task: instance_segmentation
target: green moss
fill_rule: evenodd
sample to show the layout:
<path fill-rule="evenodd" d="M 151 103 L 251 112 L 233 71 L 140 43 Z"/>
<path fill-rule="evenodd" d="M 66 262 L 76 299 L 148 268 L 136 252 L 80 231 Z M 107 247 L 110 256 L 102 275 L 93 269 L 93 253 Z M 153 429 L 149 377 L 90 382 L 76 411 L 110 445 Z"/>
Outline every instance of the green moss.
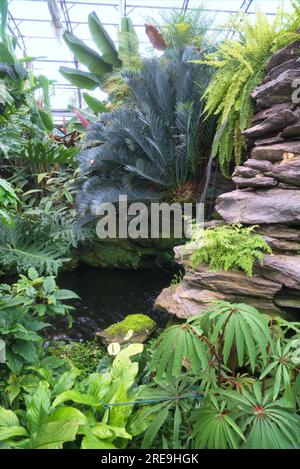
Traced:
<path fill-rule="evenodd" d="M 132 315 L 128 315 L 123 321 L 113 324 L 105 330 L 106 337 L 122 336 L 126 335 L 129 330 L 133 330 L 134 334 L 138 334 L 152 331 L 157 324 L 149 317 L 145 315 L 141 314 L 134 314 Z"/>
<path fill-rule="evenodd" d="M 99 245 L 94 249 L 90 252 L 86 253 L 82 255 L 81 260 L 89 265 L 96 267 L 109 268 L 136 269 L 140 266 L 141 258 L 141 253 L 137 250 L 134 252 L 117 245 L 109 245 L 109 243 L 105 244 L 103 242 L 103 245 Z"/>

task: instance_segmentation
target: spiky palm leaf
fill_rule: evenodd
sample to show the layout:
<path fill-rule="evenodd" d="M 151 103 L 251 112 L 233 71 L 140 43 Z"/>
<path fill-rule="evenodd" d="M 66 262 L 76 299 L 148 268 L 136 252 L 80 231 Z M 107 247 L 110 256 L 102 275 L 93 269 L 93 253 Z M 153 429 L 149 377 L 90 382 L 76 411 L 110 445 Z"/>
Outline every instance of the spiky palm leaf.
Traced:
<path fill-rule="evenodd" d="M 207 85 L 211 75 L 205 65 L 202 70 L 188 61 L 198 53 L 192 47 L 177 54 L 175 58 L 167 62 L 158 59 L 146 60 L 143 68 L 140 72 L 124 71 L 123 76 L 134 98 L 130 108 L 121 109 L 102 116 L 99 123 L 93 125 L 87 134 L 85 148 L 79 155 L 80 169 L 88 178 L 78 196 L 79 208 L 85 210 L 92 207 L 94 214 L 98 195 L 98 202 L 115 200 L 118 187 L 121 194 L 130 194 L 130 197 L 149 200 L 148 195 L 159 200 L 167 192 L 195 177 L 198 171 L 201 158 L 201 147 L 205 148 L 203 136 L 207 137 L 207 133 L 198 131 L 198 124 L 203 110 L 201 98 L 202 89 L 195 81 L 201 82 L 204 89 Z M 207 127 L 212 138 L 212 127 L 208 119 Z M 112 197 L 109 196 L 109 180 L 112 187 Z M 91 190 L 90 203 L 88 190 Z"/>
<path fill-rule="evenodd" d="M 246 448 L 257 449 L 291 449 L 299 448 L 300 418 L 296 413 L 286 407 L 279 401 L 272 401 L 272 388 L 263 394 L 262 384 L 257 381 L 253 387 L 253 392 L 243 391 L 243 395 L 237 392 L 231 391 L 223 391 L 223 395 L 234 403 L 243 415 L 247 414 L 248 418 L 244 422 L 242 429 L 247 439 L 245 445 Z"/>

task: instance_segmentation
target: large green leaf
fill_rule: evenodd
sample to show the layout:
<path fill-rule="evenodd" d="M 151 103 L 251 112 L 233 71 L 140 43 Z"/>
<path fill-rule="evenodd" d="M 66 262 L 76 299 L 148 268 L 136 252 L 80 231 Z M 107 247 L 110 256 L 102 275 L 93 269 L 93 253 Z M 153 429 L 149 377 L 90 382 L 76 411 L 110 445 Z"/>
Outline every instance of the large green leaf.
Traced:
<path fill-rule="evenodd" d="M 90 109 L 97 115 L 100 113 L 108 112 L 109 110 L 101 101 L 96 98 L 95 98 L 87 93 L 83 93 L 83 97 Z"/>
<path fill-rule="evenodd" d="M 38 112 L 44 127 L 46 131 L 50 132 L 53 130 L 54 126 L 52 115 L 48 112 L 42 109 L 38 109 Z"/>
<path fill-rule="evenodd" d="M 119 44 L 119 56 L 121 60 L 126 62 L 134 57 L 139 57 L 139 41 L 136 33 L 133 26 L 131 19 L 127 17 L 123 17 L 121 20 L 121 26 L 120 30 L 118 34 Z"/>
<path fill-rule="evenodd" d="M 113 444 L 106 441 L 100 440 L 96 437 L 91 434 L 92 435 L 86 436 L 82 439 L 81 449 L 115 449 L 117 448 Z"/>
<path fill-rule="evenodd" d="M 73 390 L 69 390 L 64 392 L 57 396 L 53 403 L 53 407 L 55 407 L 61 403 L 67 401 L 72 401 L 81 404 L 83 404 L 95 407 L 99 406 L 101 404 L 97 398 L 91 395 L 87 394 L 80 393 L 79 391 Z"/>
<path fill-rule="evenodd" d="M 223 391 L 222 393 L 226 398 L 235 402 L 239 410 L 240 418 L 245 429 L 244 433 L 246 437 L 245 447 L 253 449 L 286 449 L 299 448 L 300 444 L 300 419 L 298 415 L 290 409 L 283 406 L 282 401 L 272 401 L 273 390 L 271 388 L 266 392 L 262 390 L 262 383 L 256 382 L 251 393 L 245 390 L 243 391 L 243 395 L 235 391 Z"/>
<path fill-rule="evenodd" d="M 91 73 L 95 73 L 101 77 L 106 74 L 112 70 L 111 64 L 106 63 L 100 55 L 95 51 L 86 45 L 83 41 L 78 38 L 72 33 L 68 31 L 65 31 L 63 37 L 65 41 L 69 48 L 78 60 L 88 68 Z"/>
<path fill-rule="evenodd" d="M 242 441 L 245 441 L 245 437 L 243 433 L 225 407 L 225 402 L 219 403 L 211 395 L 211 402 L 209 402 L 193 414 L 194 425 L 193 428 L 193 435 L 195 438 L 195 448 L 200 449 L 237 449 Z"/>
<path fill-rule="evenodd" d="M 70 83 L 79 88 L 93 90 L 101 85 L 101 83 L 98 76 L 94 74 L 80 70 L 72 69 L 68 67 L 60 67 L 59 71 L 65 79 L 67 79 Z"/>
<path fill-rule="evenodd" d="M 13 57 L 6 46 L 2 43 L 0 43 L 0 63 L 2 63 L 10 65 L 14 65 L 15 61 Z"/>
<path fill-rule="evenodd" d="M 69 420 L 52 422 L 48 422 L 42 425 L 38 433 L 31 437 L 30 445 L 32 449 L 61 449 L 64 442 L 72 441 L 75 439 L 80 421 L 76 419 L 71 419 Z"/>
<path fill-rule="evenodd" d="M 103 26 L 95 11 L 88 15 L 88 22 L 90 31 L 97 48 L 101 51 L 103 60 L 108 63 L 117 68 L 121 67 L 122 63 L 118 56 L 118 53 L 113 41 Z"/>
<path fill-rule="evenodd" d="M 48 416 L 50 409 L 50 395 L 49 384 L 45 381 L 41 381 L 36 391 L 33 395 L 28 395 L 25 400 L 26 404 L 26 417 L 31 434 L 32 433 L 37 433 L 41 427 L 45 422 Z"/>

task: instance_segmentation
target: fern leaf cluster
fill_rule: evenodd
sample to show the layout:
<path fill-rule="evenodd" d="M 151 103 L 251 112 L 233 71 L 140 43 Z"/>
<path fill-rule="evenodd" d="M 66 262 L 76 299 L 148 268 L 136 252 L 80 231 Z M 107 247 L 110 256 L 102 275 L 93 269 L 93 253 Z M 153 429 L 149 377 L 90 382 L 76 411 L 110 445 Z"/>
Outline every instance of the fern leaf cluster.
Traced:
<path fill-rule="evenodd" d="M 284 14 L 279 10 L 272 24 L 262 11 L 257 10 L 254 23 L 244 12 L 235 18 L 230 26 L 238 33 L 240 39 L 228 39 L 221 43 L 216 51 L 207 55 L 204 62 L 217 70 L 206 92 L 206 104 L 205 111 L 207 116 L 216 115 L 218 119 L 218 127 L 213 146 L 213 155 L 218 156 L 223 174 L 229 177 L 233 160 L 237 165 L 241 162 L 245 146 L 245 142 L 242 133 L 251 123 L 253 108 L 251 93 L 262 81 L 266 73 L 266 65 L 271 55 L 279 49 L 300 38 L 299 30 L 300 24 L 300 6 L 294 2 L 294 12 L 290 14 Z"/>
<path fill-rule="evenodd" d="M 253 268 L 255 261 L 263 262 L 265 253 L 272 253 L 271 249 L 260 234 L 254 234 L 254 230 L 258 227 L 254 226 L 244 228 L 238 224 L 236 225 L 223 225 L 205 230 L 203 238 L 198 247 L 191 256 L 191 262 L 194 267 L 202 263 L 208 263 L 211 270 L 238 271 L 243 270 L 248 276 L 252 276 Z M 198 242 L 197 231 L 194 235 L 194 241 Z"/>

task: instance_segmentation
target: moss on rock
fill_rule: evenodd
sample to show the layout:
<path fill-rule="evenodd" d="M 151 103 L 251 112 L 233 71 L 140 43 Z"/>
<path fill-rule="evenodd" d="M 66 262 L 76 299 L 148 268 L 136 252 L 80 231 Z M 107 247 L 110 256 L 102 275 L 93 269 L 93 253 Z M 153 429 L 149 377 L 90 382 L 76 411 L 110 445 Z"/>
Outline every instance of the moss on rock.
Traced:
<path fill-rule="evenodd" d="M 127 342 L 126 336 L 131 329 L 133 333 L 128 342 L 144 342 L 152 334 L 156 327 L 156 323 L 149 316 L 141 314 L 134 314 L 126 316 L 125 320 L 113 324 L 103 331 L 96 334 L 105 344 L 115 342 L 121 343 Z"/>

